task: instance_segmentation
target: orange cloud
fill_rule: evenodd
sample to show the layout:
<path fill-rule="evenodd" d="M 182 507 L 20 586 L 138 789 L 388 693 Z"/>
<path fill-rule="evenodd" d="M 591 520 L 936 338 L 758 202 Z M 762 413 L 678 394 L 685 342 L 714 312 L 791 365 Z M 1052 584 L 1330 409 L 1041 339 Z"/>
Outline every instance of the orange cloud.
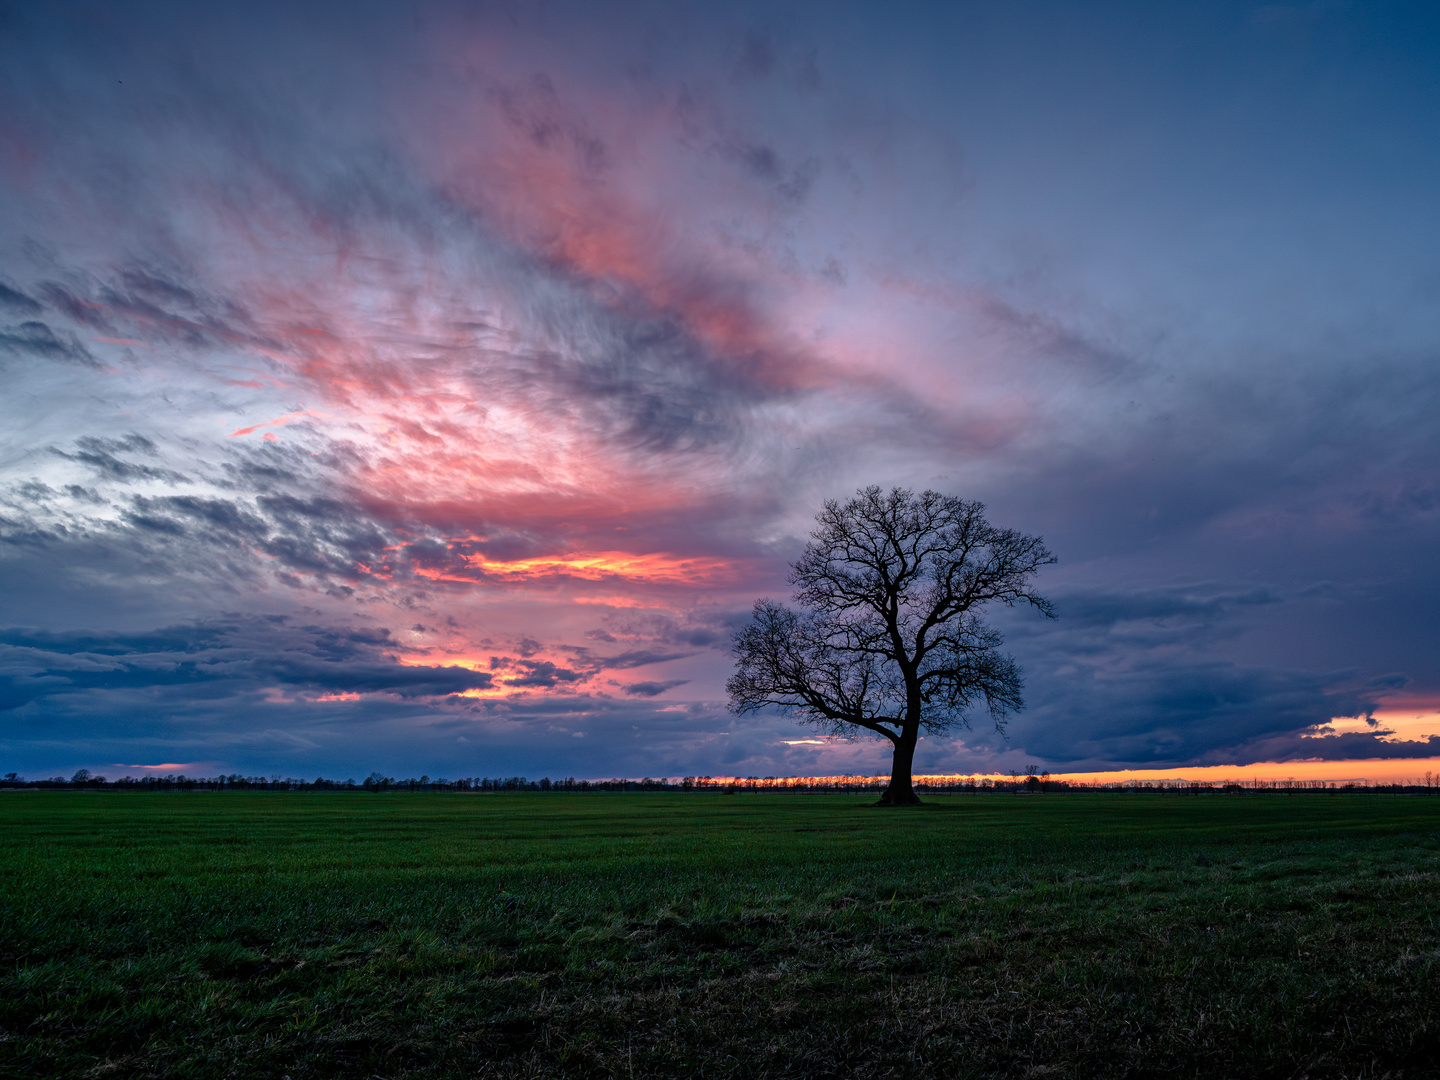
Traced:
<path fill-rule="evenodd" d="M 1429 701 L 1409 707 L 1388 705 L 1374 711 L 1369 721 L 1364 716 L 1334 718 L 1327 724 L 1319 726 L 1301 738 L 1320 738 L 1337 735 L 1356 734 L 1376 735 L 1380 742 L 1403 742 L 1423 740 L 1440 735 L 1440 711 Z"/>
<path fill-rule="evenodd" d="M 607 552 L 579 553 L 514 560 L 493 560 L 477 554 L 463 557 L 463 561 L 476 572 L 472 577 L 418 569 L 416 574 L 433 580 L 474 581 L 498 579 L 511 582 L 519 582 L 541 577 L 562 576 L 591 581 L 603 581 L 619 578 L 640 584 L 698 585 L 732 583 L 739 578 L 734 564 L 726 560 L 698 557 L 682 557 L 664 554 L 635 554 L 611 551 Z"/>
<path fill-rule="evenodd" d="M 240 429 L 230 433 L 229 438 L 233 438 L 251 434 L 260 429 L 266 427 L 283 426 L 295 423 L 308 416 L 319 416 L 323 415 L 310 410 L 298 410 L 279 417 Z"/>
<path fill-rule="evenodd" d="M 679 202 L 675 191 L 703 192 L 762 221 L 773 217 L 773 183 L 756 184 L 698 154 L 673 99 L 623 100 L 601 86 L 557 88 L 549 79 L 520 77 L 455 110 L 408 118 L 415 151 L 450 198 L 480 213 L 508 239 L 569 274 L 595 286 L 594 295 L 617 308 L 664 313 L 751 380 L 769 389 L 795 389 L 824 384 L 829 376 L 771 308 L 773 298 L 794 294 L 794 274 L 768 266 L 752 247 L 723 239 L 715 228 L 698 228 L 695 197 Z M 512 65 L 495 41 L 467 39 L 445 43 L 446 61 L 502 71 Z"/>

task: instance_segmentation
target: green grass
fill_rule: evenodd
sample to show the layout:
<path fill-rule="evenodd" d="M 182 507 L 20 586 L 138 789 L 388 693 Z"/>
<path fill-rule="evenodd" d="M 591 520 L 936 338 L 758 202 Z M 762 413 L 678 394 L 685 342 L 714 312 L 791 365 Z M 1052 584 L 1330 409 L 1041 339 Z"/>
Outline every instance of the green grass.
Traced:
<path fill-rule="evenodd" d="M 1440 1076 L 1440 799 L 1363 796 L 952 796 L 913 811 L 875 810 L 861 796 L 723 795 L 95 794 L 34 792 L 0 795 L 0 1070 L 4 1075 L 258 1077 L 359 1076 L 897 1076 Z"/>

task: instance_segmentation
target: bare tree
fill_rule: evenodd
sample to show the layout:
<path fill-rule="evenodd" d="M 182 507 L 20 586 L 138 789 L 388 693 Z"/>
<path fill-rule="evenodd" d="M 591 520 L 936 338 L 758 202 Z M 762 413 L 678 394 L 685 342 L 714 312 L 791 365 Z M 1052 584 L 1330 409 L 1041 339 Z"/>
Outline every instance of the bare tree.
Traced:
<path fill-rule="evenodd" d="M 943 733 L 958 726 L 969 727 L 971 711 L 982 702 L 1000 732 L 1008 714 L 1023 708 L 1021 672 L 1011 657 L 1000 653 L 1001 633 L 983 621 L 979 611 L 989 603 L 1027 604 L 1053 619 L 1053 607 L 1029 585 L 1038 568 L 1056 561 L 1039 537 L 994 527 L 984 518 L 984 505 L 925 490 L 920 496 L 900 487 L 886 493 L 873 485 L 843 504 L 831 499 L 817 518 L 817 527 L 790 575 L 799 611 L 766 598 L 756 602 L 751 622 L 734 636 L 737 670 L 727 684 L 732 711 L 745 715 L 769 706 L 833 733 L 851 737 L 861 728 L 889 739 L 894 749 L 892 776 L 879 805 L 918 805 L 912 782 L 913 757 L 920 732 Z"/>

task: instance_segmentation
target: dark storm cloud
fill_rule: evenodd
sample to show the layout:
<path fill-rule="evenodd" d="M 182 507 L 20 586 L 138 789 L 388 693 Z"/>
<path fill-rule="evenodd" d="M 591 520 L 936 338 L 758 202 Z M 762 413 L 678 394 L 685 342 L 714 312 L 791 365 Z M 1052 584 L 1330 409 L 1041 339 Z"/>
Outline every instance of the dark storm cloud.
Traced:
<path fill-rule="evenodd" d="M 6 309 L 13 314 L 26 315 L 37 315 L 43 310 L 42 305 L 31 297 L 20 291 L 0 282 L 0 308 Z"/>
<path fill-rule="evenodd" d="M 597 669 L 626 670 L 682 658 L 692 654 L 680 652 L 667 653 L 644 650 L 636 650 L 613 656 L 594 657 L 591 662 L 595 664 Z"/>
<path fill-rule="evenodd" d="M 0 489 L 0 501 L 14 509 L 14 516 L 0 524 L 0 548 L 22 544 L 46 552 L 57 576 L 70 576 L 78 568 L 97 564 L 94 550 L 104 549 L 103 565 L 118 567 L 129 562 L 143 579 L 159 572 L 179 576 L 208 574 L 220 589 L 231 590 L 243 579 L 257 580 L 273 572 L 296 584 L 302 578 L 318 586 L 344 588 L 376 571 L 388 573 L 386 546 L 396 546 L 389 528 L 352 503 L 309 493 L 316 480 L 315 466 L 296 451 L 269 446 L 227 449 L 220 468 L 202 464 L 186 475 L 161 464 L 172 451 L 137 433 L 118 437 L 80 437 L 67 449 L 53 448 L 53 457 L 82 466 L 95 478 L 99 490 L 72 484 L 59 488 L 29 480 Z M 130 491 L 133 484 L 157 481 L 173 488 L 194 483 L 214 493 L 150 495 Z"/>
<path fill-rule="evenodd" d="M 48 303 L 78 324 L 103 333 L 132 335 L 148 342 L 197 348 L 255 338 L 248 316 L 235 300 L 196 292 L 193 274 L 165 273 L 156 268 L 131 262 L 117 267 L 104 279 L 78 275 L 69 284 L 45 280 L 36 289 Z"/>
<path fill-rule="evenodd" d="M 240 541 L 264 538 L 270 530 L 270 523 L 257 514 L 249 513 L 234 501 L 222 498 L 190 496 L 148 497 L 136 496 L 133 502 L 133 508 L 125 513 L 125 519 L 133 523 L 164 521 L 163 530 L 178 534 L 195 529 L 226 541 Z"/>
<path fill-rule="evenodd" d="M 345 578 L 357 576 L 357 563 L 376 560 L 391 539 L 375 522 L 352 505 L 328 498 L 305 499 L 287 495 L 264 495 L 256 500 L 258 508 L 265 513 L 274 531 L 262 544 L 262 550 L 295 571 Z"/>
<path fill-rule="evenodd" d="M 589 677 L 588 673 L 580 672 L 569 668 L 561 667 L 550 661 L 532 661 L 523 659 L 511 661 L 501 666 L 517 668 L 523 673 L 500 680 L 506 685 L 522 688 L 552 688 L 558 685 L 583 681 Z"/>
<path fill-rule="evenodd" d="M 1299 732 L 1328 722 L 1334 715 L 1353 714 L 1375 705 L 1374 697 L 1346 689 L 1352 673 L 1316 674 L 1309 672 L 1248 668 L 1230 662 L 1174 661 L 1134 664 L 1121 673 L 1087 671 L 1064 682 L 1065 700 L 1049 704 L 1051 716 L 1072 726 L 1068 736 L 1055 729 L 1040 738 L 1027 738 L 1026 748 L 1048 757 L 1110 762 L 1227 764 L 1255 760 L 1247 743 L 1258 734 Z M 1083 717 L 1084 736 L 1075 738 L 1074 724 Z"/>
<path fill-rule="evenodd" d="M 525 688 L 549 689 L 586 683 L 599 673 L 608 670 L 628 670 L 685 658 L 693 653 L 669 653 L 646 650 L 633 650 L 613 655 L 596 654 L 590 648 L 565 645 L 551 646 L 555 651 L 567 654 L 569 661 L 562 665 L 550 660 L 529 659 L 545 647 L 530 639 L 523 639 L 519 644 L 520 657 L 497 655 L 489 657 L 489 669 L 495 672 L 515 672 L 499 679 L 504 685 Z M 679 685 L 686 680 L 681 681 L 670 685 Z"/>
<path fill-rule="evenodd" d="M 631 696 L 655 697 L 671 689 L 687 684 L 689 680 L 645 681 L 622 685 L 618 684 L 624 693 Z"/>
<path fill-rule="evenodd" d="M 551 368 L 560 399 L 594 401 L 608 429 L 625 445 L 651 453 L 662 454 L 698 450 L 733 442 L 743 425 L 742 409 L 778 395 L 776 391 L 713 359 L 672 320 L 660 317 L 639 323 L 628 321 L 614 329 L 600 349 L 588 353 L 586 364 Z"/>
<path fill-rule="evenodd" d="M 589 631 L 587 635 L 590 639 L 613 644 L 620 642 L 646 642 L 695 648 L 728 648 L 732 636 L 749 618 L 749 611 L 705 611 L 701 610 L 679 615 L 657 612 L 616 612 L 605 615 L 602 627 Z"/>
<path fill-rule="evenodd" d="M 95 359 L 72 333 L 58 332 L 45 323 L 35 320 L 29 320 L 14 326 L 0 327 L 0 353 L 27 358 L 36 357 L 48 360 L 57 360 L 94 365 Z"/>
<path fill-rule="evenodd" d="M 1418 739 L 1396 738 L 1381 726 L 1377 731 L 1319 735 L 1311 733 L 1291 733 L 1281 736 L 1260 738 L 1242 747 L 1236 757 L 1240 760 L 1271 760 L 1278 761 L 1316 759 L 1328 761 L 1379 761 L 1416 758 L 1440 757 L 1440 736 L 1434 735 Z"/>
<path fill-rule="evenodd" d="M 156 457 L 156 447 L 152 441 L 138 434 L 132 434 L 119 439 L 85 436 L 75 439 L 75 451 L 52 450 L 58 456 L 84 464 L 106 479 L 115 481 L 146 480 L 158 480 L 173 483 L 184 482 L 188 478 L 183 474 L 165 467 L 138 463 L 123 459 L 116 455 L 139 453 L 152 458 Z"/>
<path fill-rule="evenodd" d="M 0 630 L 0 645 L 60 656 L 91 654 L 102 656 L 165 653 L 191 653 L 220 647 L 230 632 L 229 626 L 192 626 L 171 627 L 140 633 L 121 633 L 105 634 L 83 631 L 52 631 L 14 627 Z"/>
<path fill-rule="evenodd" d="M 1266 587 L 1237 590 L 1210 582 L 1188 586 L 1106 593 L 1094 592 L 1065 593 L 1057 601 L 1057 615 L 1065 624 L 1054 637 L 1075 654 L 1110 652 L 1119 641 L 1139 650 L 1154 650 L 1164 646 L 1195 645 L 1239 633 L 1244 627 L 1231 617 L 1238 611 L 1282 603 L 1282 598 L 1275 590 Z"/>
<path fill-rule="evenodd" d="M 492 675 L 457 667 L 401 665 L 394 654 L 405 651 L 384 629 L 292 625 L 288 620 L 247 618 L 215 623 L 171 627 L 141 634 L 100 634 L 80 631 L 60 632 L 13 628 L 0 631 L 0 699 L 7 710 L 39 707 L 50 698 L 82 696 L 103 713 L 118 700 L 124 713 L 124 692 L 181 687 L 200 699 L 241 698 L 274 687 L 323 694 L 388 694 L 403 698 L 441 697 L 491 686 Z"/>
<path fill-rule="evenodd" d="M 473 741 L 485 740 L 480 748 L 467 748 L 468 752 L 523 764 L 520 769 L 532 775 L 619 776 L 668 776 L 705 775 L 724 771 L 720 758 L 727 754 L 747 772 L 772 773 L 776 766 L 773 735 L 752 722 L 728 717 L 717 703 L 663 704 L 588 695 L 546 698 L 534 697 L 506 705 L 483 703 L 474 707 L 484 726 L 477 728 L 448 720 L 436 722 L 436 730 L 467 733 Z"/>
<path fill-rule="evenodd" d="M 1057 595 L 1058 623 L 1042 625 L 1007 619 L 1010 642 L 1027 669 L 1029 710 L 1011 722 L 1013 742 L 1053 764 L 1100 767 L 1125 765 L 1238 764 L 1264 759 L 1267 753 L 1316 756 L 1317 741 L 1305 737 L 1335 717 L 1359 715 L 1376 708 L 1383 693 L 1403 684 L 1407 677 L 1393 673 L 1364 681 L 1355 669 L 1306 670 L 1231 659 L 1247 636 L 1262 633 L 1267 619 L 1304 617 L 1312 610 L 1304 599 L 1286 599 L 1270 588 L 1238 589 L 1205 583 L 1182 588 Z M 1348 740 L 1346 749 L 1378 751 L 1365 756 L 1388 756 L 1371 741 Z"/>

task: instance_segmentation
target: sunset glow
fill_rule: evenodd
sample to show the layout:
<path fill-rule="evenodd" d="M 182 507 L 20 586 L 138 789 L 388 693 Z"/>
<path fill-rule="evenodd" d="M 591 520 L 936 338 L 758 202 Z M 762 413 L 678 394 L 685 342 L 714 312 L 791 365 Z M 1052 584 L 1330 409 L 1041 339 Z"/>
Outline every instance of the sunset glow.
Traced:
<path fill-rule="evenodd" d="M 460 581 L 478 581 L 494 578 L 515 582 L 548 575 L 558 575 L 592 581 L 602 581 L 619 578 L 639 583 L 696 586 L 730 584 L 740 580 L 736 567 L 720 560 L 691 559 L 662 555 L 632 555 L 621 552 L 601 552 L 505 561 L 488 559 L 482 554 L 462 556 L 460 561 L 474 573 L 465 576 L 444 575 L 421 568 L 416 571 L 421 577 Z"/>
<path fill-rule="evenodd" d="M 1315 738 L 1346 734 L 1372 735 L 1381 742 L 1400 743 L 1426 740 L 1434 736 L 1440 741 L 1440 712 L 1426 706 L 1417 710 L 1382 708 L 1367 716 L 1333 718 L 1330 722 L 1315 729 L 1314 733 L 1306 737 Z"/>
<path fill-rule="evenodd" d="M 1377 760 L 1373 759 L 1318 761 L 1256 762 L 1242 767 L 1226 766 L 1206 766 L 1175 769 L 1120 770 L 1052 774 L 1052 779 L 1085 784 L 1121 785 L 1161 781 L 1211 784 L 1216 785 L 1265 783 L 1282 785 L 1287 782 L 1325 783 L 1341 787 L 1348 783 L 1362 786 L 1423 784 L 1425 773 L 1440 774 L 1440 756 L 1430 758 Z"/>
<path fill-rule="evenodd" d="M 1203 10 L 1183 35 L 1165 18 L 936 10 L 924 19 L 736 8 L 480 8 L 428 0 L 410 9 L 207 5 L 181 18 L 150 2 L 81 19 L 65 5 L 22 5 L 5 29 L 0 143 L 0 597 L 0 750 L 37 776 L 173 755 L 264 774 L 869 775 L 889 767 L 883 739 L 837 739 L 776 712 L 729 713 L 732 642 L 758 599 L 791 597 L 790 570 L 826 500 L 893 485 L 983 500 L 995 525 L 1042 537 L 1060 560 L 1037 578 L 1056 620 L 989 611 L 1024 677 L 1024 704 L 999 732 L 982 704 L 950 734 L 919 743 L 920 773 L 1005 776 L 1033 765 L 1059 777 L 1411 777 L 1440 755 L 1440 650 L 1437 639 L 1440 411 L 1433 368 L 1440 153 L 1428 138 L 1432 64 L 1397 59 L 1409 46 L 1356 8 Z M 1156 57 L 1198 57 L 1188 76 Z"/>

